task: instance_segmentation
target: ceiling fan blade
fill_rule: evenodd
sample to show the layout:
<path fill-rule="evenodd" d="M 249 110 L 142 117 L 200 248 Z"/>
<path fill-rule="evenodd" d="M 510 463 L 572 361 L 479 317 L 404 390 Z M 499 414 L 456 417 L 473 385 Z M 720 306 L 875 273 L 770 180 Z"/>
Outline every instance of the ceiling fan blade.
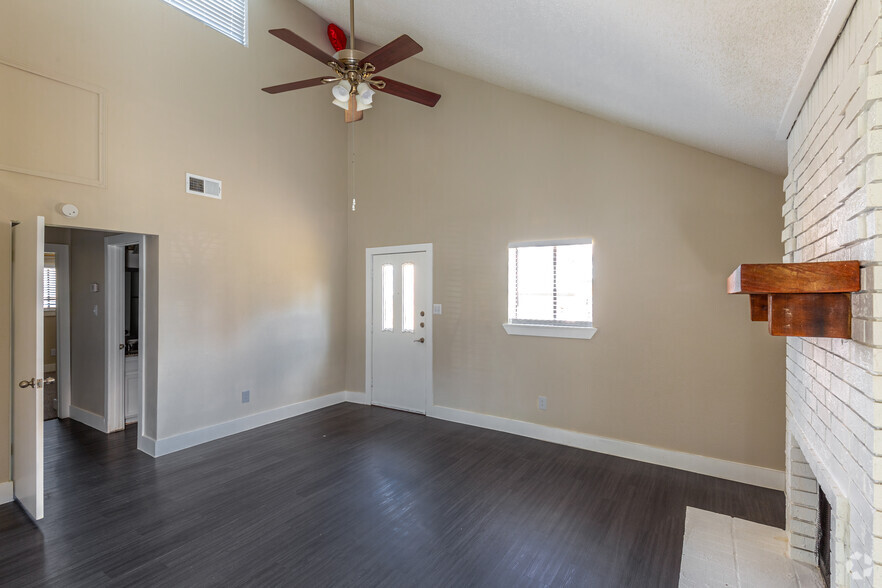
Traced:
<path fill-rule="evenodd" d="M 305 88 L 322 85 L 327 76 L 305 80 L 297 81 L 264 88 L 262 90 L 270 94 L 274 94 Z"/>
<path fill-rule="evenodd" d="M 286 42 L 325 64 L 338 61 L 330 55 L 313 45 L 308 41 L 287 29 L 282 28 L 278 29 L 272 29 L 267 32 Z"/>
<path fill-rule="evenodd" d="M 372 81 L 380 81 L 385 82 L 384 88 L 374 87 L 377 91 L 386 93 L 425 105 L 430 107 L 434 107 L 440 99 L 442 95 L 432 92 L 386 78 L 378 78 L 372 78 Z"/>
<path fill-rule="evenodd" d="M 406 34 L 396 39 L 362 59 L 359 65 L 362 66 L 367 63 L 372 64 L 375 68 L 375 72 L 379 72 L 421 52 L 424 49 Z"/>

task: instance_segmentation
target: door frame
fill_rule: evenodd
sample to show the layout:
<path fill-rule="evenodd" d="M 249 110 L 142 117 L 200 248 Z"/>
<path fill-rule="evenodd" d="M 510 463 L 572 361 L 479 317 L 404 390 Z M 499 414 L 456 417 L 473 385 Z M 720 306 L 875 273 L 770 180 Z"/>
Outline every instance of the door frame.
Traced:
<path fill-rule="evenodd" d="M 137 433 L 139 441 L 145 433 L 143 425 L 145 406 L 144 393 L 145 389 L 146 311 L 147 306 L 146 243 L 146 235 L 129 233 L 105 237 L 105 399 L 106 433 L 125 429 L 125 361 L 116 361 L 119 351 L 117 334 L 124 330 L 125 320 L 124 286 L 125 268 L 125 246 L 132 245 L 139 245 L 139 282 L 138 289 L 139 301 L 138 374 L 139 398 L 139 411 L 137 425 Z"/>
<path fill-rule="evenodd" d="M 365 352 L 365 381 L 364 386 L 366 404 L 372 405 L 372 360 L 373 352 L 372 348 L 373 276 L 373 256 L 403 253 L 426 253 L 428 269 L 427 291 L 429 300 L 426 312 L 426 331 L 425 331 L 427 351 L 426 390 L 426 415 L 434 407 L 433 394 L 433 256 L 433 243 L 420 244 L 366 248 L 366 307 Z"/>
<path fill-rule="evenodd" d="M 71 387 L 70 376 L 71 372 L 70 357 L 70 314 L 69 291 L 69 246 L 64 244 L 52 244 L 46 243 L 43 251 L 55 253 L 56 267 L 56 363 L 58 402 L 58 418 L 70 418 L 70 395 Z"/>

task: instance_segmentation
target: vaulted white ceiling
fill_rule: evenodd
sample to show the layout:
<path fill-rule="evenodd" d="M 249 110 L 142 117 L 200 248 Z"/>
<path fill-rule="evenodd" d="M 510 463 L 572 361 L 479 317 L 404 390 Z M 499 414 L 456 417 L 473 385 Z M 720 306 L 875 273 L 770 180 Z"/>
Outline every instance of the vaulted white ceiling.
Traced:
<path fill-rule="evenodd" d="M 406 32 L 425 48 L 418 59 L 578 110 L 612 120 L 778 173 L 786 173 L 786 144 L 775 136 L 789 101 L 832 0 L 407 0 L 356 0 L 356 36 L 380 46 Z M 348 0 L 300 0 L 325 19 L 349 30 Z"/>

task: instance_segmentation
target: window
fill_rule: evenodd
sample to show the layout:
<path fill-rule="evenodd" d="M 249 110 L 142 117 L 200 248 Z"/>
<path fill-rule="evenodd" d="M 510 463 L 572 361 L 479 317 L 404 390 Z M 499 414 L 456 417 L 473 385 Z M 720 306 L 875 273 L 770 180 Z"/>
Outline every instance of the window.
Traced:
<path fill-rule="evenodd" d="M 402 332 L 414 333 L 415 297 L 415 282 L 414 263 L 408 262 L 401 265 L 402 285 Z"/>
<path fill-rule="evenodd" d="M 247 46 L 247 0 L 163 0 L 167 3 L 198 19 L 210 27 Z"/>
<path fill-rule="evenodd" d="M 44 257 L 43 282 L 43 307 L 44 311 L 55 311 L 57 307 L 56 272 L 55 253 L 46 253 Z"/>
<path fill-rule="evenodd" d="M 569 240 L 509 244 L 509 281 L 508 322 L 504 326 L 508 334 L 574 338 L 591 338 L 596 331 L 593 325 L 592 294 L 593 278 L 593 243 L 588 240 Z"/>
<path fill-rule="evenodd" d="M 381 270 L 382 306 L 382 331 L 393 331 L 394 325 L 393 311 L 394 299 L 393 266 L 390 264 L 383 264 Z"/>

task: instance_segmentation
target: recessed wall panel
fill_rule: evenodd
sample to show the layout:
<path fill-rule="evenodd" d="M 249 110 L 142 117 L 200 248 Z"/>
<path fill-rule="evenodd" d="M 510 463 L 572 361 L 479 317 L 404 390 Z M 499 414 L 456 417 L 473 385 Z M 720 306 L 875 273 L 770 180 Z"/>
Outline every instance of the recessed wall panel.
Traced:
<path fill-rule="evenodd" d="M 62 180 L 95 185 L 102 184 L 102 95 L 97 91 L 0 62 L 0 169 Z"/>

